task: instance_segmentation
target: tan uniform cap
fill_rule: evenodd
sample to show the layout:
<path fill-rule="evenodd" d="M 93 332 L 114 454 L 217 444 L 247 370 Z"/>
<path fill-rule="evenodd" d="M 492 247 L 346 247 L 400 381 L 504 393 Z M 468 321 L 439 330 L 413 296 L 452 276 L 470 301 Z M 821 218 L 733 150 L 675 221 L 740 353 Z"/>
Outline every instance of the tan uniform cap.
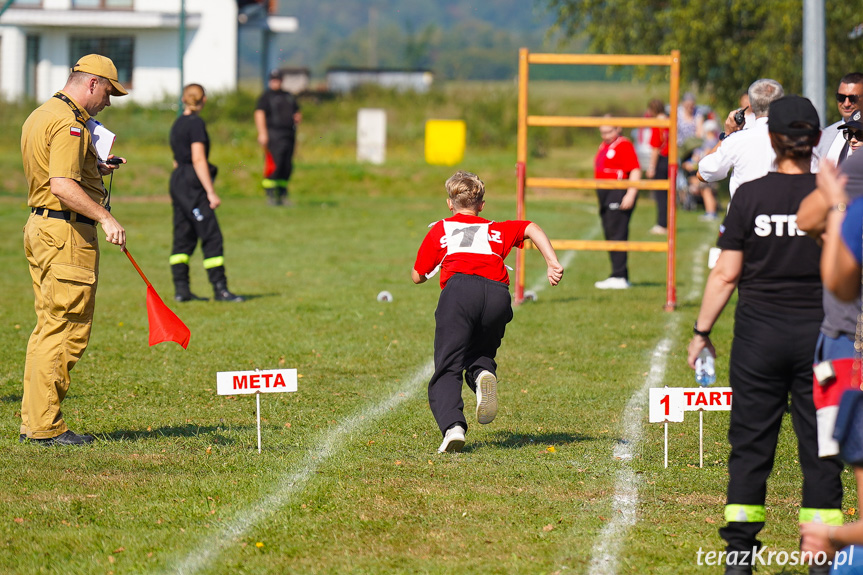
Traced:
<path fill-rule="evenodd" d="M 97 54 L 90 54 L 80 58 L 76 64 L 72 69 L 72 72 L 82 72 L 92 74 L 106 79 L 110 81 L 116 92 L 115 96 L 123 96 L 128 94 L 127 90 L 119 83 L 117 70 L 111 59 Z"/>

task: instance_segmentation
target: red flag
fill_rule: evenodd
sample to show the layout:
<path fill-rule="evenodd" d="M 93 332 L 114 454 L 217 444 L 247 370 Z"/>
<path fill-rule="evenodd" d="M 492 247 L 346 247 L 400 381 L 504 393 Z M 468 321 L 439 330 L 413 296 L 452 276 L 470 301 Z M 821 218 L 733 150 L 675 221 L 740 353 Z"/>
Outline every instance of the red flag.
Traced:
<path fill-rule="evenodd" d="M 147 286 L 147 305 L 149 328 L 149 345 L 152 346 L 162 342 L 174 341 L 186 349 L 190 340 L 190 330 L 163 302 L 126 247 L 124 245 L 123 250 Z"/>
<path fill-rule="evenodd" d="M 147 285 L 147 307 L 149 326 L 149 345 L 152 346 L 162 342 L 174 341 L 186 349 L 190 340 L 190 330 L 163 302 L 152 285 Z"/>
<path fill-rule="evenodd" d="M 276 166 L 275 162 L 269 150 L 267 150 L 265 156 L 264 174 L 264 178 L 269 178 L 275 172 Z"/>

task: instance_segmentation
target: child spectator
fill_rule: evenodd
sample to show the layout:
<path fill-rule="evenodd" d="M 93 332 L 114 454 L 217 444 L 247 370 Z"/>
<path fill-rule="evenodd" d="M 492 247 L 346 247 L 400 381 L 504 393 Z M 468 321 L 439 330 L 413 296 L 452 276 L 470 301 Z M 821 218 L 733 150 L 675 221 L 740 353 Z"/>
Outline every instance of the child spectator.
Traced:
<path fill-rule="evenodd" d="M 625 183 L 631 184 L 641 179 L 641 172 L 633 145 L 628 139 L 622 136 L 620 127 L 604 125 L 599 127 L 601 142 L 594 160 L 594 177 L 598 180 L 618 180 L 621 184 L 619 189 L 596 189 L 600 215 L 605 239 L 609 241 L 627 241 L 629 236 L 629 226 L 637 198 L 638 187 L 631 185 L 624 187 Z M 607 279 L 595 282 L 594 286 L 598 289 L 626 289 L 630 287 L 628 272 L 628 255 L 626 251 L 610 251 L 611 273 Z"/>
<path fill-rule="evenodd" d="M 503 338 L 506 325 L 513 317 L 508 275 L 503 261 L 513 247 L 522 247 L 525 238 L 530 238 L 545 258 L 549 283 L 554 286 L 562 279 L 563 271 L 549 240 L 539 226 L 528 221 L 490 221 L 477 216 L 484 207 L 484 184 L 475 174 L 460 170 L 446 181 L 447 205 L 453 216 L 433 224 L 419 249 L 412 273 L 413 283 L 422 284 L 440 268 L 441 293 L 435 315 L 436 323 L 434 347 L 435 370 L 428 387 L 430 409 L 444 437 L 438 452 L 460 452 L 464 445 L 467 428 L 461 391 L 464 379 L 477 397 L 476 417 L 479 424 L 491 423 L 497 414 L 497 384 L 495 356 Z"/>

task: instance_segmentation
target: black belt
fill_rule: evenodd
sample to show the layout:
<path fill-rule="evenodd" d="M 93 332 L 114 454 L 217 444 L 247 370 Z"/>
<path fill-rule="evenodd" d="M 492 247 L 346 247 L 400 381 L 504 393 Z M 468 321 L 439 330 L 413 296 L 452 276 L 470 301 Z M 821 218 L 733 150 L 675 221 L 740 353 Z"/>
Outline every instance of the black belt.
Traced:
<path fill-rule="evenodd" d="M 40 216 L 47 212 L 47 217 L 57 219 L 62 219 L 67 221 L 71 221 L 72 215 L 74 213 L 76 217 L 75 222 L 96 226 L 96 221 L 71 211 L 57 211 L 44 208 L 32 208 L 30 212 Z"/>

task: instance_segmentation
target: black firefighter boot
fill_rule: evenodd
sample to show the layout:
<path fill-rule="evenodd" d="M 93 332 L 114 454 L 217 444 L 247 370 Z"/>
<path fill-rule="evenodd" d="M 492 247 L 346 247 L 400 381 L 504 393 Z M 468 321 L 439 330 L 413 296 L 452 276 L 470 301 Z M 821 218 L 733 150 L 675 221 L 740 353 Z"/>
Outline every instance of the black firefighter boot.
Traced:
<path fill-rule="evenodd" d="M 287 207 L 292 207 L 293 203 L 288 196 L 288 191 L 286 187 L 277 187 L 277 205 L 283 205 Z"/>
<path fill-rule="evenodd" d="M 279 205 L 279 198 L 277 194 L 277 190 L 271 187 L 270 188 L 266 188 L 267 200 L 268 205 L 274 206 Z"/>
<path fill-rule="evenodd" d="M 214 299 L 217 301 L 240 302 L 245 301 L 243 297 L 230 292 L 227 287 L 227 281 L 224 266 L 221 265 L 207 270 L 208 278 L 213 286 L 214 290 Z"/>
<path fill-rule="evenodd" d="M 183 263 L 181 264 L 174 264 L 171 266 L 173 279 L 175 287 L 175 301 L 179 302 L 198 301 L 208 301 L 208 298 L 200 297 L 190 291 L 189 274 L 189 268 L 187 264 Z"/>
<path fill-rule="evenodd" d="M 234 294 L 228 290 L 226 280 L 222 280 L 213 284 L 215 297 L 213 298 L 217 301 L 238 302 L 242 302 L 246 300 L 242 296 Z"/>
<path fill-rule="evenodd" d="M 228 291 L 228 284 L 227 280 L 220 280 L 213 284 L 213 291 L 216 301 L 233 301 L 237 302 L 246 301 L 244 297 Z"/>

